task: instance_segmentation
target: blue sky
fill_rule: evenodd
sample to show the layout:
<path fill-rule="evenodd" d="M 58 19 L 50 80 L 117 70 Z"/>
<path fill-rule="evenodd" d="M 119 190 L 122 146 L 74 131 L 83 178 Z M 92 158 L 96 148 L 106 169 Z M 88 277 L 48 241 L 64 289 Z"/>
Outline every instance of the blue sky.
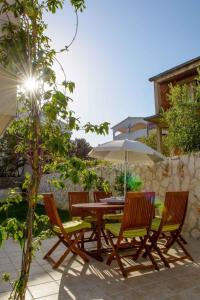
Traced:
<path fill-rule="evenodd" d="M 149 82 L 148 78 L 195 57 L 200 55 L 200 41 L 199 37 L 200 19 L 200 0 L 194 0 L 117 0 L 86 0 L 87 8 L 79 17 L 79 28 L 77 37 L 69 52 L 58 57 L 64 68 L 68 79 L 76 82 L 76 90 L 73 96 L 75 100 L 71 107 L 81 119 L 82 124 L 88 121 L 95 123 L 106 121 L 111 122 L 111 127 L 128 116 L 146 116 L 154 114 L 154 105 L 153 84 Z M 46 17 L 48 25 L 48 33 L 52 39 L 54 48 L 60 49 L 69 42 L 75 30 L 75 16 L 71 7 L 66 0 L 64 10 L 55 15 Z M 82 131 L 75 136 L 84 137 L 93 145 L 112 140 L 112 130 L 108 136 L 99 136 L 92 134 L 85 136 Z M 59 80 L 62 80 L 61 72 L 58 71 Z"/>

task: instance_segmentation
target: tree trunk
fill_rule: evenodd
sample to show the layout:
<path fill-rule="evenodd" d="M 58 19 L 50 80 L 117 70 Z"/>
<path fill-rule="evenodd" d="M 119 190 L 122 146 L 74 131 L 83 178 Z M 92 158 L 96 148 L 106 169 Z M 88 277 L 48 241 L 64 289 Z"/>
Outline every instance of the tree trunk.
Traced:
<path fill-rule="evenodd" d="M 22 255 L 21 270 L 19 279 L 16 282 L 14 286 L 11 294 L 10 299 L 21 300 L 25 300 L 25 295 L 26 293 L 32 259 L 33 249 L 33 238 L 34 218 L 34 214 L 37 201 L 38 190 L 41 178 L 41 163 L 40 158 L 41 154 L 40 143 L 41 143 L 40 138 L 40 118 L 37 109 L 36 103 L 34 98 L 33 103 L 33 113 L 34 111 L 33 120 L 34 118 L 33 124 L 33 128 L 34 136 L 32 144 L 32 158 L 31 162 L 32 166 L 32 173 L 27 195 L 28 207 L 26 225 L 24 232 L 24 242 Z"/>
<path fill-rule="evenodd" d="M 32 244 L 33 240 L 33 232 L 34 214 L 36 203 L 36 199 L 38 192 L 38 188 L 40 180 L 40 178 L 38 178 L 38 173 L 37 175 L 35 171 L 31 177 L 30 188 L 28 194 L 28 209 L 27 213 L 26 226 L 24 234 L 24 243 L 22 255 L 21 271 L 20 276 L 18 280 L 15 284 L 13 288 L 13 290 L 11 294 L 10 299 L 21 300 L 25 300 L 25 296 L 29 277 L 30 267 L 32 260 L 32 254 L 33 248 Z"/>

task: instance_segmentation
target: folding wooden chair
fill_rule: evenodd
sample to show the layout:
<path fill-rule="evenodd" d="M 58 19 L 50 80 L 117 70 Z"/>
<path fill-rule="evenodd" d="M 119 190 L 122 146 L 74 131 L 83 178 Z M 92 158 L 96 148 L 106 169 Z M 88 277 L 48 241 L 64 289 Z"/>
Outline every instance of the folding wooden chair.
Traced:
<path fill-rule="evenodd" d="M 107 263 L 109 266 L 114 258 L 116 259 L 122 273 L 124 277 L 127 277 L 128 272 L 136 270 L 141 269 L 152 267 L 158 270 L 158 267 L 154 259 L 153 255 L 149 252 L 147 243 L 149 236 L 154 210 L 153 202 L 155 197 L 146 197 L 146 193 L 141 193 L 129 192 L 126 196 L 123 218 L 122 219 L 122 223 L 108 224 L 105 225 L 107 232 L 108 237 L 112 247 L 112 252 L 108 258 Z M 141 265 L 143 264 L 128 267 L 124 267 L 122 260 L 125 257 L 130 256 L 130 255 L 125 255 L 121 256 L 119 253 L 123 240 L 126 239 L 130 240 L 130 247 L 132 244 L 132 240 L 139 236 L 140 242 L 138 247 L 136 253 L 132 254 L 131 255 L 131 258 L 136 261 L 143 249 L 147 254 L 150 259 L 152 263 L 150 266 Z M 112 237 L 118 237 L 115 243 Z"/>
<path fill-rule="evenodd" d="M 91 228 L 90 224 L 82 220 L 77 220 L 71 221 L 64 223 L 62 223 L 57 210 L 55 200 L 53 194 L 43 194 L 43 197 L 45 209 L 50 221 L 52 227 L 52 231 L 58 236 L 58 240 L 50 250 L 46 254 L 43 259 L 46 259 L 53 264 L 53 268 L 58 268 L 68 254 L 71 252 L 78 255 L 86 262 L 90 261 L 89 260 L 86 254 L 80 249 L 79 244 L 82 239 L 84 235 L 85 231 Z M 62 242 L 67 248 L 61 257 L 55 262 L 51 257 L 51 255 L 55 250 Z"/>
<path fill-rule="evenodd" d="M 96 220 L 95 216 L 88 215 L 79 208 L 73 207 L 74 204 L 89 203 L 89 192 L 68 192 L 69 208 L 69 213 L 72 220 L 81 219 L 81 218 L 85 221 L 91 224 L 92 233 L 89 238 L 84 238 L 84 242 L 90 242 L 94 240 L 95 240 L 96 226 Z"/>
<path fill-rule="evenodd" d="M 178 192 L 167 192 L 166 194 L 163 213 L 161 218 L 154 218 L 152 223 L 151 230 L 153 233 L 150 238 L 152 244 L 150 249 L 156 250 L 166 267 L 170 267 L 169 263 L 174 262 L 178 260 L 189 259 L 193 261 L 192 257 L 186 249 L 183 244 L 186 244 L 186 242 L 181 235 L 181 231 L 183 226 L 186 214 L 188 202 L 189 192 L 187 191 L 182 191 Z M 167 254 L 169 250 L 175 243 L 177 243 L 184 253 L 186 255 L 179 257 L 172 257 L 171 259 L 167 259 L 164 254 Z M 164 248 L 160 248 L 158 241 L 162 238 L 166 239 L 166 244 L 165 242 Z"/>
<path fill-rule="evenodd" d="M 89 203 L 89 192 L 68 192 L 69 210 L 69 212 L 71 219 L 75 219 L 79 217 L 85 218 L 85 213 L 82 212 L 84 211 L 79 208 L 73 207 L 74 204 Z"/>

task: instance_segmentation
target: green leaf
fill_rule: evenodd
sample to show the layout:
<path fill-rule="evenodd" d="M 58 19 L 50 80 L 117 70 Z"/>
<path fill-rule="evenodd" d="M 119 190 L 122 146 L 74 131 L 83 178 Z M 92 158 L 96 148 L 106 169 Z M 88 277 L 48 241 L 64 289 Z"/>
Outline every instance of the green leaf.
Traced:
<path fill-rule="evenodd" d="M 10 282 L 11 277 L 10 279 L 10 273 L 5 272 L 4 274 L 3 272 L 2 279 L 4 282 Z"/>
<path fill-rule="evenodd" d="M 6 228 L 0 225 L 0 248 L 2 245 L 4 240 L 5 241 L 7 239 L 7 235 Z"/>
<path fill-rule="evenodd" d="M 73 93 L 75 88 L 75 83 L 70 81 L 66 82 L 68 81 L 63 81 L 63 83 L 62 83 L 64 87 L 68 89 L 70 93 Z"/>

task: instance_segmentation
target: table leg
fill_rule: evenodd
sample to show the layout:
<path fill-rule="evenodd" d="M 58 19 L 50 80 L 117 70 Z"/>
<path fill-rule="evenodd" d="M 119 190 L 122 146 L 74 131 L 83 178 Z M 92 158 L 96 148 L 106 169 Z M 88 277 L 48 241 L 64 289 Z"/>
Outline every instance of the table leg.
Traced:
<path fill-rule="evenodd" d="M 102 215 L 101 211 L 97 211 L 96 215 L 97 221 L 97 257 L 99 257 L 99 260 L 103 261 L 103 259 L 101 253 L 102 244 L 101 239 L 102 222 Z"/>
<path fill-rule="evenodd" d="M 103 215 L 101 211 L 96 211 L 96 236 L 97 248 L 94 250 L 88 250 L 88 252 L 85 248 L 85 252 L 89 255 L 102 262 L 103 261 L 102 252 L 102 246 L 101 237 L 102 221 Z"/>

